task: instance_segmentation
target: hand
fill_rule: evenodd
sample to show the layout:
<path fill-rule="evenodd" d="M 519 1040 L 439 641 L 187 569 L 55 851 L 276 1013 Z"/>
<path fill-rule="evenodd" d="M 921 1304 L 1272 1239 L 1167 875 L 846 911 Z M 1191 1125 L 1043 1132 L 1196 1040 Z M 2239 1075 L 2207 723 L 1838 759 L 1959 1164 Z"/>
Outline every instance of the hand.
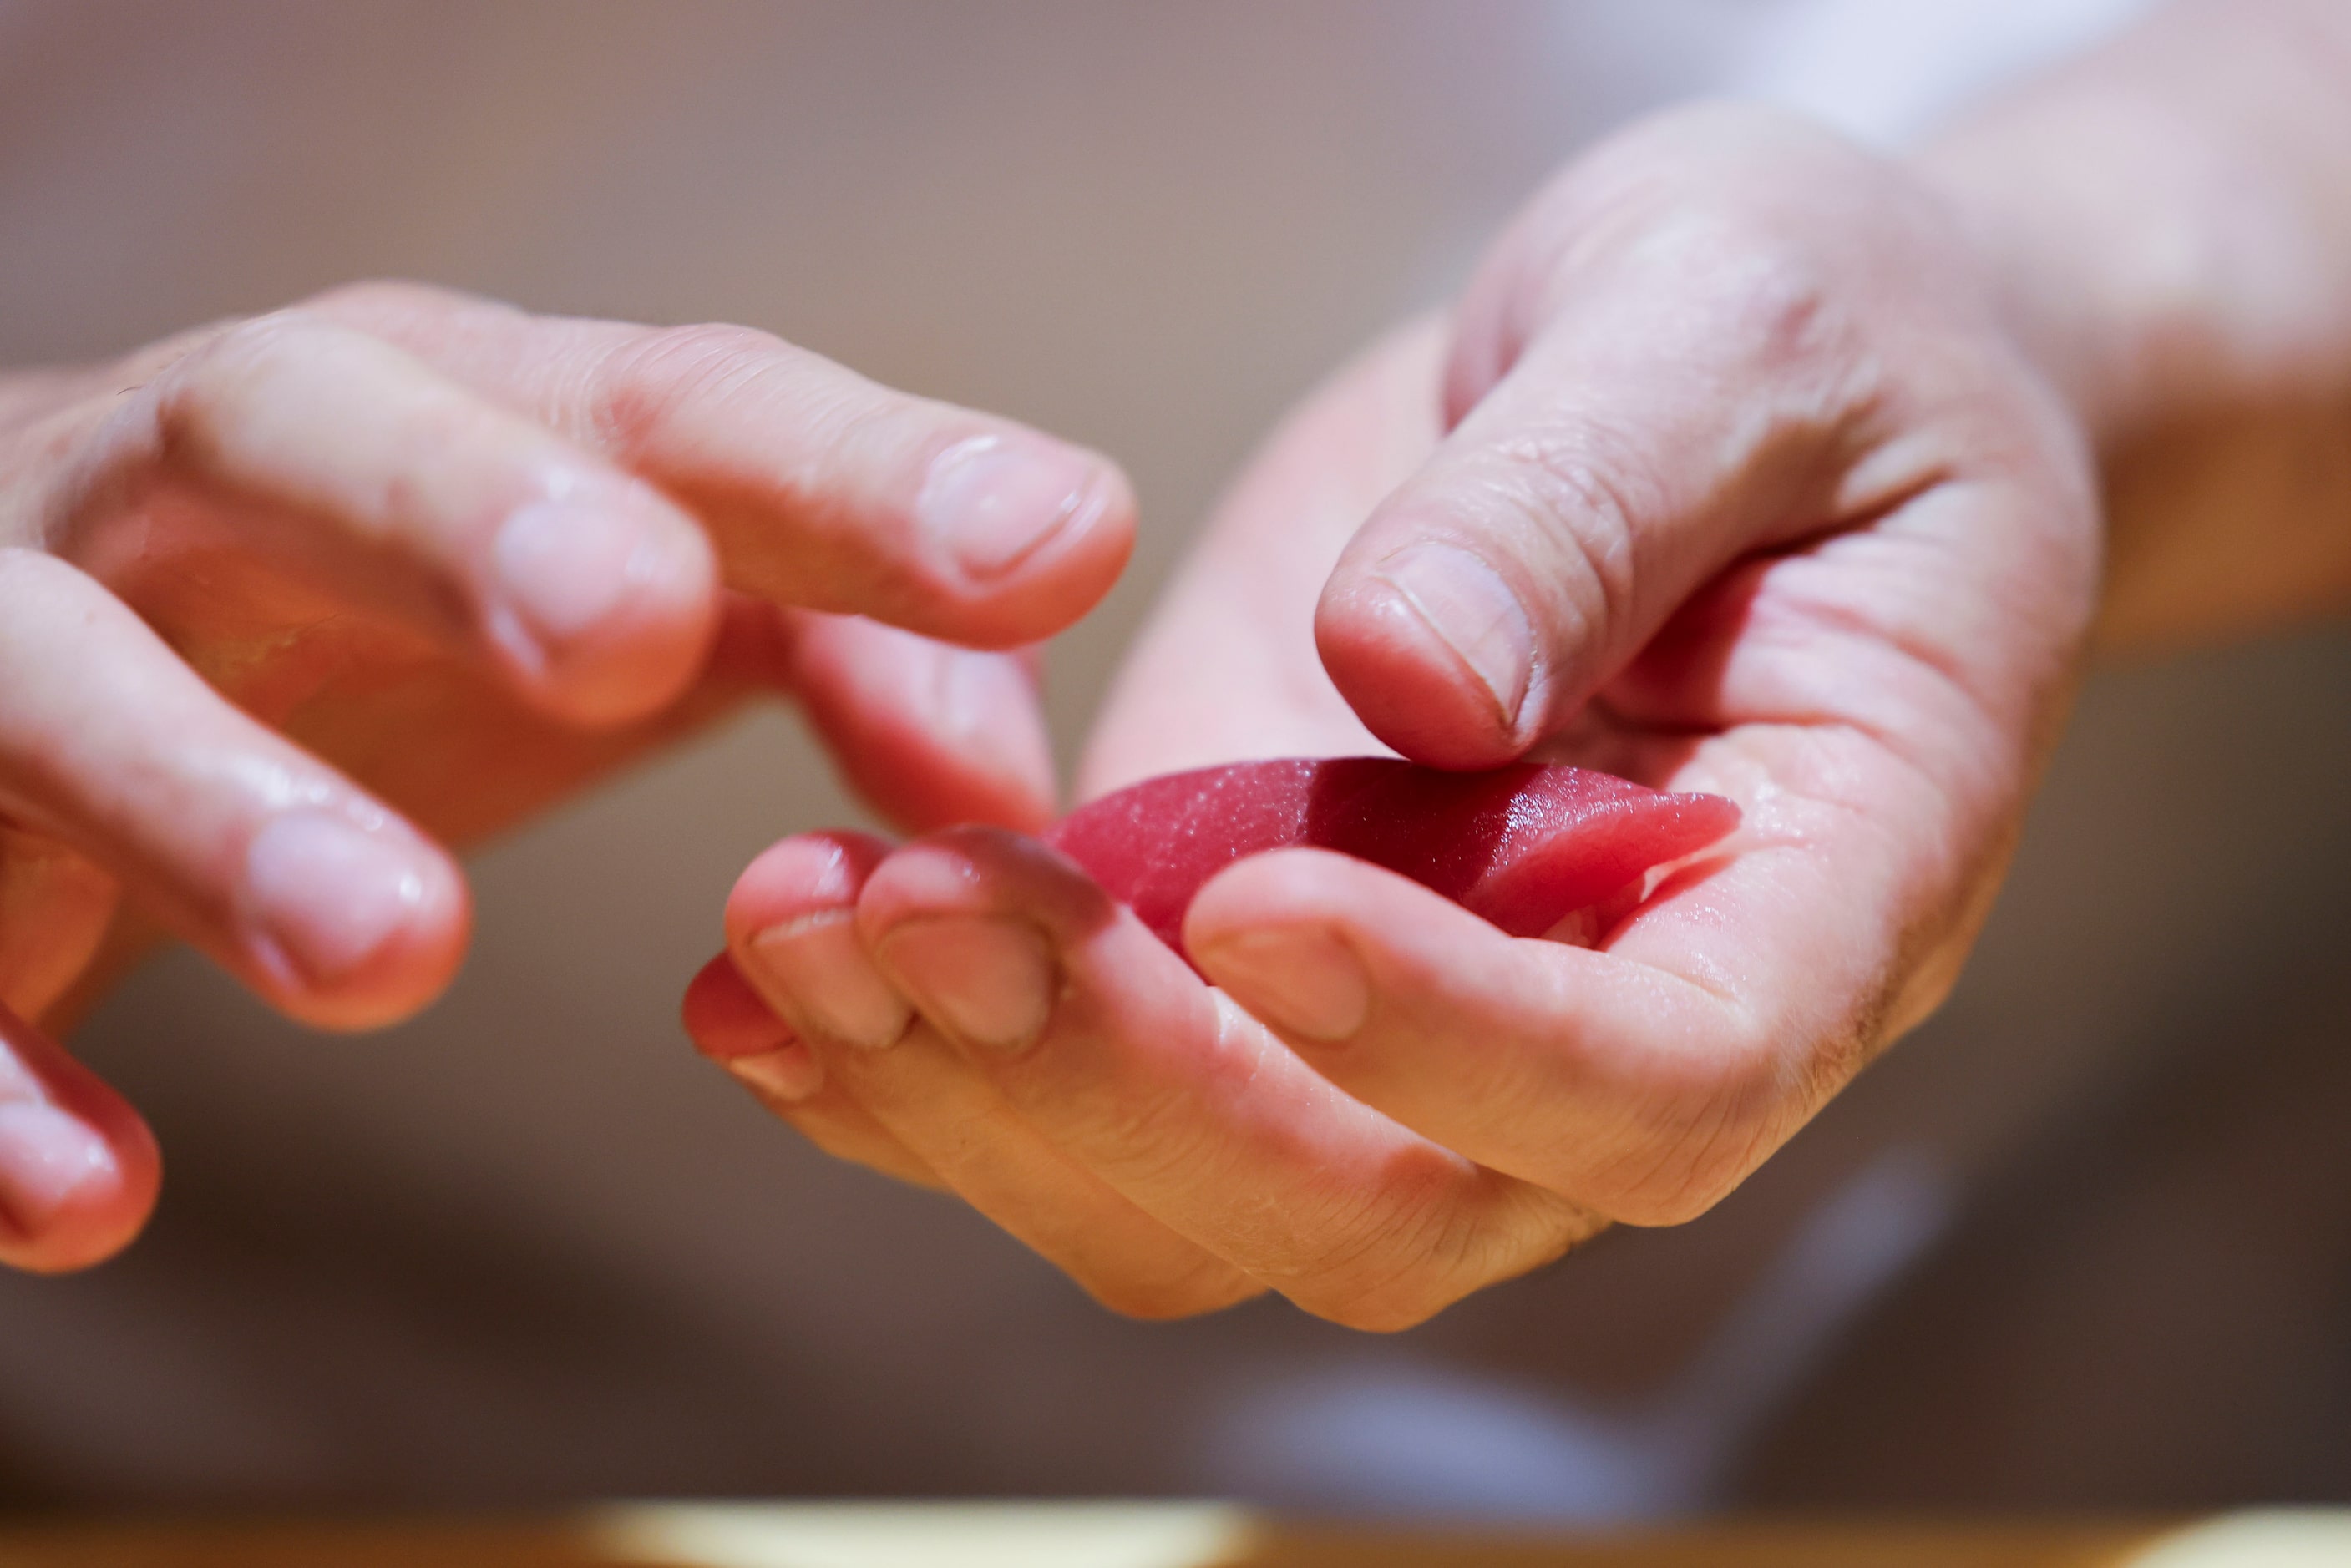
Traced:
<path fill-rule="evenodd" d="M 43 1270 L 86 1263 L 127 1241 L 152 1203 L 156 1157 L 138 1117 L 28 1022 L 70 1011 L 150 921 L 193 941 L 285 1012 L 331 1028 L 366 1028 L 411 1013 L 446 984 L 467 936 L 467 896 L 449 854 L 763 688 L 799 698 L 855 784 L 908 827 L 971 818 L 1034 826 L 1052 813 L 1050 764 L 1022 648 L 1087 609 L 1123 565 L 1134 521 L 1124 480 L 1104 461 L 999 421 L 896 394 L 758 332 L 550 319 L 423 288 L 370 285 L 153 347 L 116 364 L 0 381 L 0 1260 Z"/>
<path fill-rule="evenodd" d="M 2010 340 L 1958 225 L 1898 168 L 1777 116 L 1711 108 L 1653 120 L 1573 165 L 1500 242 L 1449 324 L 1405 333 L 1340 379 L 1280 434 L 1233 495 L 1135 655 L 1094 741 L 1085 788 L 1240 756 L 1393 748 L 1432 763 L 1473 768 L 1532 754 L 1738 799 L 1748 816 L 1729 849 L 1670 877 L 1592 949 L 1508 937 L 1398 877 L 1313 850 L 1242 861 L 1201 891 L 1185 929 L 1213 991 L 1066 862 L 1015 834 L 961 828 L 894 849 L 855 836 L 788 839 L 747 871 L 728 908 L 729 962 L 705 972 L 688 1007 L 705 1045 L 829 1148 L 957 1191 L 1115 1306 L 1149 1314 L 1202 1311 L 1268 1286 L 1338 1322 L 1390 1329 L 1554 1257 L 1608 1221 L 1675 1223 L 1715 1203 L 1946 992 L 1987 908 L 2070 685 L 2095 599 L 2098 546 L 2091 471 L 2074 422 Z"/>

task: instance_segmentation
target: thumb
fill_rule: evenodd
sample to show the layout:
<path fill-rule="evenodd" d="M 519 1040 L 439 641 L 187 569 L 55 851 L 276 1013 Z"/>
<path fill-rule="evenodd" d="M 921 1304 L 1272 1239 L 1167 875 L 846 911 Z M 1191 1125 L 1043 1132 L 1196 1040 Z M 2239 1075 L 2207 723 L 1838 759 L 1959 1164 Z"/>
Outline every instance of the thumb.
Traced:
<path fill-rule="evenodd" d="M 1863 440 L 1870 406 L 1820 298 L 1752 266 L 1637 246 L 1621 265 L 1587 272 L 1563 304 L 1554 280 L 1546 319 L 1531 334 L 1512 328 L 1528 313 L 1504 296 L 1541 286 L 1502 276 L 1471 294 L 1454 348 L 1449 401 L 1466 411 L 1428 462 L 1375 509 L 1344 552 L 1317 606 L 1316 641 L 1328 673 L 1372 731 L 1407 757 L 1464 769 L 1507 763 L 1561 727 L 1653 637 L 1687 597 L 1737 557 L 1821 530 L 1836 514 L 1840 480 Z"/>

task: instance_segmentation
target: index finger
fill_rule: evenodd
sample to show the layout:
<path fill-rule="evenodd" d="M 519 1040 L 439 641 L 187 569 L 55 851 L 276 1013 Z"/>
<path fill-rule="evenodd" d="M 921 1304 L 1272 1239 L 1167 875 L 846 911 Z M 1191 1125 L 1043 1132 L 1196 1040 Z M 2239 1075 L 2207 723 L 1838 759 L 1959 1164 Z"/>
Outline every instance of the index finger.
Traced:
<path fill-rule="evenodd" d="M 1089 609 L 1119 575 L 1132 549 L 1136 511 L 1126 478 L 1107 458 L 1003 419 L 896 391 L 766 333 L 734 326 L 653 327 L 530 315 L 509 306 L 407 285 L 367 285 L 324 296 L 306 308 L 382 336 L 448 374 L 615 462 L 693 510 L 711 532 L 730 585 L 779 604 L 863 616 L 969 646 L 1007 649 L 1051 636 Z"/>

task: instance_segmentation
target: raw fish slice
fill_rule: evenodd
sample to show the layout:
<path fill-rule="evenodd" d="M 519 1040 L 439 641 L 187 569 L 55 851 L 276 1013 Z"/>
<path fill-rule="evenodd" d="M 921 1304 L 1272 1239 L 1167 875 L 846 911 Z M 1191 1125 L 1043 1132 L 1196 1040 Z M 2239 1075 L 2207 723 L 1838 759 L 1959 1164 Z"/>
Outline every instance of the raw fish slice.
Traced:
<path fill-rule="evenodd" d="M 1222 868 L 1247 856 L 1291 846 L 1329 848 L 1395 871 L 1459 903 L 1514 936 L 1537 936 L 1625 889 L 1652 868 L 1691 854 L 1729 833 L 1740 819 L 1737 805 L 1720 796 L 1658 792 L 1611 775 L 1572 767 L 1523 764 L 1484 773 L 1450 773 L 1388 758 L 1282 759 L 1220 766 L 1154 778 L 1099 799 L 1070 815 L 1045 835 L 1180 954 L 1182 918 L 1197 888 Z"/>

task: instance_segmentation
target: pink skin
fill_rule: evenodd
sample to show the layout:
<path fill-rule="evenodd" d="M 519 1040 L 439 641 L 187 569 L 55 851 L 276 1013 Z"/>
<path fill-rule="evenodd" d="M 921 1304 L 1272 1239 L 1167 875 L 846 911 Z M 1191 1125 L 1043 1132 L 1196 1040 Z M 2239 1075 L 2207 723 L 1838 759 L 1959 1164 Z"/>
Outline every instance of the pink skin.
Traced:
<path fill-rule="evenodd" d="M 95 1261 L 133 1233 L 155 1190 L 155 1155 L 139 1121 L 26 1020 L 64 1022 L 159 929 L 193 941 L 287 1014 L 330 1028 L 371 1028 L 413 1013 L 445 986 L 466 941 L 469 900 L 452 853 L 764 691 L 797 698 L 858 786 L 909 828 L 974 818 L 1037 826 L 1051 817 L 1054 786 L 1027 647 L 1090 608 L 1124 564 L 1134 520 L 1124 480 L 1105 460 L 1003 421 L 889 391 L 807 352 L 751 331 L 554 319 L 423 288 L 372 284 L 167 342 L 101 367 L 0 377 L 0 1260 L 46 1269 Z M 769 1052 L 768 1078 L 802 1092 L 813 1061 Z"/>
<path fill-rule="evenodd" d="M 42 1033 L 0 1008 L 0 1253 L 14 1266 L 47 1273 L 81 1268 L 109 1256 L 135 1236 L 152 1207 L 160 1180 L 160 1163 L 152 1136 L 129 1104 Z"/>
<path fill-rule="evenodd" d="M 1752 111 L 1700 109 L 1636 128 L 1572 167 L 1502 240 L 1450 323 L 1400 333 L 1315 396 L 1245 475 L 1132 659 L 1088 753 L 1084 793 L 1242 756 L 1399 751 L 1454 767 L 1534 756 L 1737 801 L 1747 825 L 1732 847 L 1662 885 L 1594 950 L 1504 934 L 1400 876 L 1312 849 L 1246 858 L 1200 889 L 1182 932 L 1207 985 L 1065 860 L 1005 833 L 955 829 L 832 869 L 824 897 L 856 908 L 816 963 L 778 964 L 759 932 L 806 898 L 815 863 L 791 840 L 747 872 L 728 909 L 730 955 L 851 1097 L 946 1183 L 1113 1303 L 1157 1314 L 1209 1309 L 1238 1293 L 1215 1263 L 1343 1324 L 1392 1329 L 1562 1253 L 1605 1222 L 1672 1223 L 1702 1213 L 1791 1135 L 1869 1057 L 1939 1001 L 1980 922 L 2071 682 L 2094 602 L 2099 540 L 2087 457 L 2074 426 L 2005 332 L 1965 242 L 1902 171 L 1798 124 Z M 987 1177 L 1012 1147 L 1033 1171 L 1051 1155 L 1132 1207 Z"/>

